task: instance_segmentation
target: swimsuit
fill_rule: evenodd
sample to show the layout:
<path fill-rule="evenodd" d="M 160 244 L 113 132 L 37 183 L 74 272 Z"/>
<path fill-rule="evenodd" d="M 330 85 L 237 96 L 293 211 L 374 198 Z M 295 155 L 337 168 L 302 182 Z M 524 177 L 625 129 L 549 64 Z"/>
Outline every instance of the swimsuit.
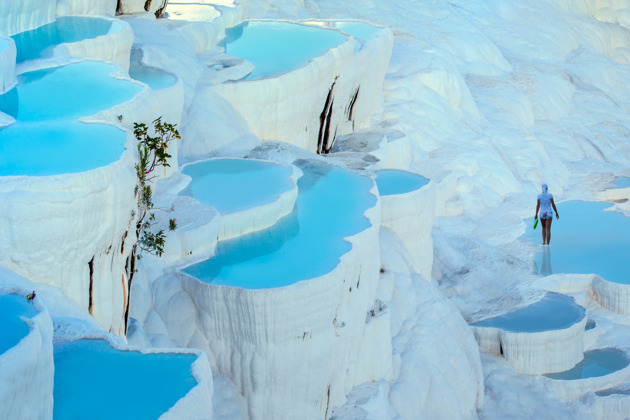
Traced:
<path fill-rule="evenodd" d="M 553 199 L 553 195 L 549 193 L 542 193 L 538 195 L 538 199 L 540 203 L 540 219 L 553 219 L 553 214 L 551 204 L 551 200 Z"/>

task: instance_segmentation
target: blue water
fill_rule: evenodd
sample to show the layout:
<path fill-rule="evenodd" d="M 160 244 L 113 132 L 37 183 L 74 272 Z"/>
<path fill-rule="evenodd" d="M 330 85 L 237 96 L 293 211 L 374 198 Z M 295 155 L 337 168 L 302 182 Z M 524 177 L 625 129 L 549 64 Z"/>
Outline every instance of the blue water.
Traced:
<path fill-rule="evenodd" d="M 290 179 L 291 169 L 287 166 L 261 161 L 242 159 L 214 159 L 198 163 L 186 165 L 181 172 L 192 177 L 190 184 L 180 194 L 194 197 L 198 201 L 206 205 L 214 207 L 221 213 L 232 213 L 273 202 L 277 196 L 291 189 L 292 183 Z"/>
<path fill-rule="evenodd" d="M 547 292 L 541 300 L 532 304 L 500 316 L 470 324 L 479 327 L 492 327 L 513 332 L 528 332 L 526 333 L 565 329 L 576 323 L 581 321 L 585 315 L 585 309 L 575 303 L 574 299 L 568 296 L 551 292 Z"/>
<path fill-rule="evenodd" d="M 332 166 L 316 167 L 304 162 L 296 162 L 305 173 L 298 182 L 298 196 L 296 206 L 293 212 L 268 229 L 231 240 L 219 242 L 215 257 L 184 269 L 185 272 L 207 283 L 254 289 L 281 287 L 328 273 L 336 267 L 340 257 L 351 249 L 351 245 L 342 239 L 369 228 L 369 220 L 362 214 L 374 205 L 377 199 L 368 192 L 373 184 L 369 179 Z"/>
<path fill-rule="evenodd" d="M 153 90 L 157 90 L 172 86 L 176 81 L 175 77 L 159 69 L 145 66 L 135 60 L 130 62 L 129 74 L 131 78 L 146 84 Z"/>
<path fill-rule="evenodd" d="M 34 307 L 32 302 L 27 301 L 26 297 L 14 294 L 0 295 L 0 354 L 0 355 L 16 345 L 30 332 L 30 327 L 19 317 L 31 318 L 38 313 Z"/>
<path fill-rule="evenodd" d="M 630 219 L 617 212 L 602 211 L 611 206 L 610 203 L 596 202 L 570 201 L 571 202 L 556 203 L 560 216 L 559 220 L 554 219 L 551 227 L 551 246 L 541 247 L 535 256 L 534 273 L 545 276 L 554 273 L 572 273 L 585 274 L 594 273 L 611 282 L 630 284 L 630 277 L 627 266 L 627 260 L 630 253 Z M 528 228 L 522 239 L 538 244 L 543 243 L 540 223 L 536 230 L 532 230 L 533 218 L 526 221 Z"/>
<path fill-rule="evenodd" d="M 425 185 L 428 184 L 429 180 L 419 175 L 408 172 L 396 170 L 380 170 L 376 176 L 375 181 L 381 196 L 401 194 L 407 193 L 419 189 Z"/>
<path fill-rule="evenodd" d="M 54 420 L 79 419 L 107 419 L 128 420 L 156 419 L 188 393 L 197 383 L 191 372 L 191 366 L 197 357 L 192 354 L 180 354 L 172 353 L 148 354 L 132 351 L 121 351 L 113 348 L 104 340 L 85 339 L 57 344 L 54 349 L 54 358 L 55 370 L 53 395 L 54 401 L 53 416 Z"/>
<path fill-rule="evenodd" d="M 0 96 L 0 111 L 12 116 L 17 120 L 14 124 L 0 129 L 0 176 L 20 175 L 39 176 L 81 172 L 110 164 L 120 158 L 126 139 L 126 133 L 109 125 L 79 123 L 78 118 L 91 115 L 133 98 L 143 88 L 128 81 L 113 78 L 108 75 L 117 68 L 113 65 L 101 62 L 85 61 L 64 66 L 25 73 L 19 76 L 17 87 Z"/>
<path fill-rule="evenodd" d="M 359 39 L 363 41 L 370 41 L 383 29 L 366 23 L 353 21 L 343 21 L 341 22 L 335 22 L 333 26 L 351 35 L 355 38 Z"/>
<path fill-rule="evenodd" d="M 569 380 L 583 379 L 588 378 L 604 376 L 627 367 L 630 362 L 627 355 L 620 350 L 613 348 L 605 348 L 585 352 L 583 360 L 570 370 L 562 372 L 546 374 L 545 376 L 552 379 Z"/>
<path fill-rule="evenodd" d="M 113 30 L 119 31 L 121 27 L 118 23 L 101 18 L 91 17 L 68 16 L 66 17 L 58 17 L 56 21 L 39 27 L 35 29 L 17 34 L 11 37 L 15 42 L 17 50 L 17 56 L 16 61 L 18 64 L 28 60 L 42 58 L 46 58 L 52 56 L 52 48 L 63 43 L 71 43 L 93 38 L 106 34 Z"/>
<path fill-rule="evenodd" d="M 358 22 L 346 21 L 344 22 L 335 22 L 333 26 L 348 34 L 352 35 L 355 39 L 355 51 L 361 49 L 364 44 L 374 38 L 382 29 L 363 22 Z"/>
<path fill-rule="evenodd" d="M 252 80 L 288 72 L 302 67 L 311 59 L 322 55 L 328 50 L 341 44 L 347 39 L 346 35 L 337 31 L 293 23 L 270 21 L 247 21 L 226 30 L 226 37 L 223 43 L 227 54 L 238 57 L 244 58 L 253 64 L 256 68 L 243 80 Z"/>
<path fill-rule="evenodd" d="M 625 188 L 630 187 L 630 177 L 620 177 L 613 181 L 613 185 L 617 188 Z"/>

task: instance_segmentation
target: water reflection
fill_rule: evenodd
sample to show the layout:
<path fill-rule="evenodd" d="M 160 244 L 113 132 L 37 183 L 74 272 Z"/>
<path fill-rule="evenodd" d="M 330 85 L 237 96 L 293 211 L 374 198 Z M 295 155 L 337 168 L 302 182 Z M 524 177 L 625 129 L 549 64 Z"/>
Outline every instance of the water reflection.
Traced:
<path fill-rule="evenodd" d="M 554 273 L 551 264 L 551 252 L 549 246 L 544 246 L 542 251 L 538 253 L 535 258 L 533 272 L 534 270 L 534 274 L 541 276 L 548 276 Z"/>

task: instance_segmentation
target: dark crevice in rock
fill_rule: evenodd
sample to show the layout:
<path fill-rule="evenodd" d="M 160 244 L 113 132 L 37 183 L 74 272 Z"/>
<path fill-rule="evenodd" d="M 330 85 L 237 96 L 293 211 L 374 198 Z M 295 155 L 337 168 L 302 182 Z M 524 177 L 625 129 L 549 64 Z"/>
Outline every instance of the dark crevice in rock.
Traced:
<path fill-rule="evenodd" d="M 135 274 L 136 270 L 137 248 L 137 243 L 132 249 L 131 255 L 128 256 L 126 261 L 125 270 L 127 278 L 127 300 L 124 315 L 124 332 L 125 336 L 127 335 L 129 315 L 130 302 L 131 298 L 131 289 L 133 278 Z"/>
<path fill-rule="evenodd" d="M 94 270 L 94 255 L 93 258 L 89 261 L 88 265 L 89 269 L 89 293 L 88 310 L 91 316 L 92 314 L 93 316 L 93 292 Z"/>
<path fill-rule="evenodd" d="M 146 12 L 150 11 L 152 0 L 146 0 L 144 7 L 144 9 Z"/>
<path fill-rule="evenodd" d="M 326 419 L 328 418 L 328 414 L 330 403 L 330 385 L 328 386 L 327 395 L 327 404 L 324 419 Z"/>
<path fill-rule="evenodd" d="M 328 93 L 324 107 L 320 116 L 320 126 L 318 136 L 317 154 L 325 154 L 329 153 L 334 142 L 334 135 L 331 142 L 330 139 L 330 129 L 332 117 L 332 113 L 334 102 L 334 89 L 338 76 L 337 76 L 331 86 Z M 336 135 L 336 129 L 335 131 L 335 137 Z"/>
<path fill-rule="evenodd" d="M 124 246 L 126 238 L 128 234 L 128 230 L 127 232 L 126 230 L 121 239 L 121 254 L 124 254 Z"/>
<path fill-rule="evenodd" d="M 116 15 L 118 15 L 122 14 L 122 0 L 118 0 L 117 3 L 116 11 Z"/>
<path fill-rule="evenodd" d="M 354 128 L 354 107 L 360 91 L 360 85 L 356 90 L 349 103 L 346 113 L 347 119 L 352 122 L 353 130 Z"/>
<path fill-rule="evenodd" d="M 168 0 L 163 0 L 162 6 L 157 9 L 156 8 L 155 14 L 156 18 L 160 18 L 163 14 L 167 5 L 168 5 Z"/>

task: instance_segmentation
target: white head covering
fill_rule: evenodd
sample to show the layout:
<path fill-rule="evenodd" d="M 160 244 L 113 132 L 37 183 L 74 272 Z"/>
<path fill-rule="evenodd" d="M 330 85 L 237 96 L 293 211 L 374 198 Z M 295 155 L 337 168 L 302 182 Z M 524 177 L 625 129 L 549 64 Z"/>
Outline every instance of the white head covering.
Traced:
<path fill-rule="evenodd" d="M 547 193 L 548 191 L 548 185 L 546 184 L 542 184 L 542 191 L 543 193 Z"/>

